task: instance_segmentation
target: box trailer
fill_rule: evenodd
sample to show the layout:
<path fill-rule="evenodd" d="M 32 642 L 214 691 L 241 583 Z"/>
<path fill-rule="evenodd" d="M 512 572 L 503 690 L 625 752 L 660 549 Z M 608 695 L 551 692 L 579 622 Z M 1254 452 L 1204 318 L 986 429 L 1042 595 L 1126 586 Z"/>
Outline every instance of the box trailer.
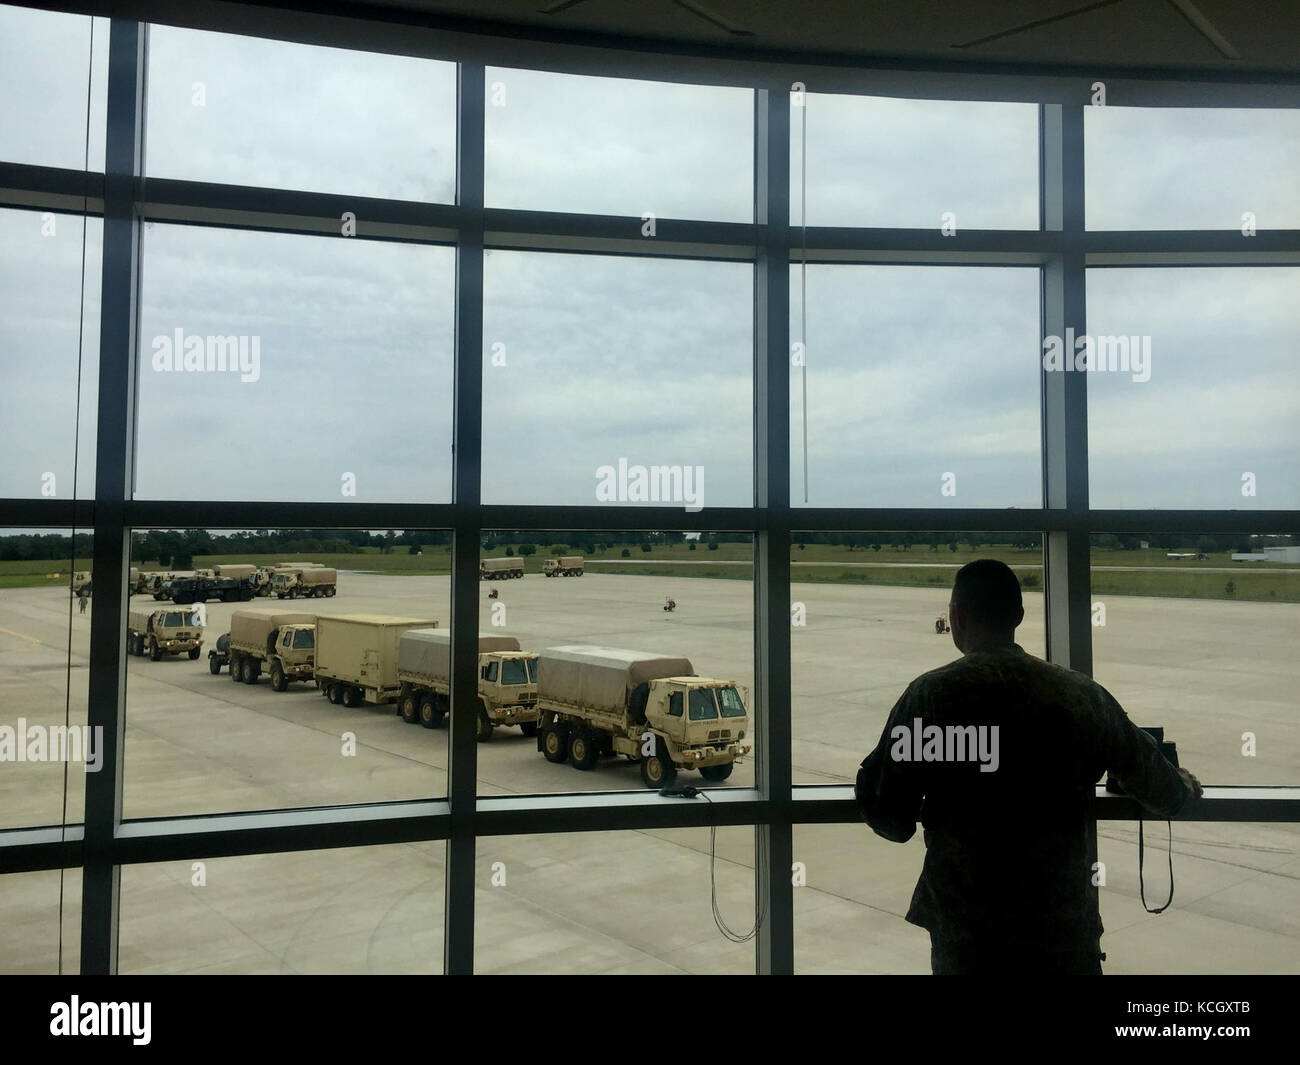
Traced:
<path fill-rule="evenodd" d="M 392 701 L 400 694 L 401 684 L 398 678 L 398 641 L 405 631 L 416 628 L 437 628 L 437 620 L 371 614 L 318 616 L 316 624 L 315 679 L 323 694 L 333 703 L 353 707 L 366 703 L 378 705 Z"/>

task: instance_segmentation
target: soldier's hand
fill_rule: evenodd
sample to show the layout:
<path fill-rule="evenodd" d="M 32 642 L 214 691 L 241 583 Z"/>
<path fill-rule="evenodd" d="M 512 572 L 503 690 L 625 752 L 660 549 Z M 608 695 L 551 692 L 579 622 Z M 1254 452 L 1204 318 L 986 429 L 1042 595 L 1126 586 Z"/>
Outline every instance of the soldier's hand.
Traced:
<path fill-rule="evenodd" d="M 1195 798 L 1200 799 L 1203 795 L 1203 787 L 1197 778 L 1189 771 L 1185 768 L 1179 767 L 1178 772 L 1188 786 L 1192 791 Z"/>

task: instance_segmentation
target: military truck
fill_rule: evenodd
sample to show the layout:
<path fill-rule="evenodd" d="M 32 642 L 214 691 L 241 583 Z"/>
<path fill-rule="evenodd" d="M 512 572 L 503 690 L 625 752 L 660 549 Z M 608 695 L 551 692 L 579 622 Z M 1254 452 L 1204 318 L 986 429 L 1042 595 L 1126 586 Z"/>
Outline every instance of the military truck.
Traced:
<path fill-rule="evenodd" d="M 524 577 L 524 564 L 521 558 L 504 558 L 480 559 L 480 578 L 484 580 L 493 579 L 515 579 Z"/>
<path fill-rule="evenodd" d="M 396 699 L 402 690 L 398 678 L 398 642 L 403 632 L 412 629 L 437 627 L 437 621 L 384 615 L 357 614 L 337 616 L 318 616 L 316 620 L 315 680 L 320 690 L 332 703 L 355 707 L 365 703 L 381 705 Z"/>
<path fill-rule="evenodd" d="M 159 661 L 164 654 L 172 655 L 186 653 L 191 660 L 198 659 L 203 640 L 203 628 L 195 611 L 172 608 L 152 610 L 132 610 L 128 612 L 126 647 L 128 653 L 138 655 L 148 654 L 152 661 Z"/>
<path fill-rule="evenodd" d="M 89 597 L 92 593 L 93 587 L 92 574 L 88 571 L 74 571 L 72 585 L 72 592 L 74 596 L 79 597 L 84 595 Z"/>
<path fill-rule="evenodd" d="M 248 578 L 188 576 L 176 578 L 164 583 L 163 594 L 179 605 L 216 599 L 226 602 L 249 601 L 254 597 L 251 582 Z"/>
<path fill-rule="evenodd" d="M 584 571 L 584 556 L 561 556 L 557 558 L 545 560 L 543 564 L 543 574 L 548 577 L 563 576 L 582 576 Z"/>
<path fill-rule="evenodd" d="M 311 568 L 289 568 L 277 569 L 272 577 L 270 592 L 280 599 L 305 597 L 307 598 L 330 597 L 336 595 L 337 573 L 333 568 L 315 567 Z"/>
<path fill-rule="evenodd" d="M 752 744 L 742 744 L 750 724 L 741 694 L 733 682 L 697 676 L 689 659 L 600 646 L 563 646 L 542 651 L 539 656 L 539 710 L 538 748 L 551 763 L 569 760 L 576 769 L 591 770 L 601 754 L 620 754 L 640 763 L 644 785 L 657 789 L 673 784 L 679 770 L 698 769 L 706 781 L 727 780 L 736 761 L 751 751 Z"/>
<path fill-rule="evenodd" d="M 477 738 L 480 743 L 490 740 L 496 727 L 519 725 L 525 736 L 534 736 L 537 730 L 537 653 L 521 651 L 516 637 L 480 632 L 478 650 L 478 711 Z M 450 678 L 450 632 L 438 629 L 410 629 L 400 636 L 398 648 L 398 677 L 401 687 L 398 697 L 398 712 L 407 723 L 419 722 L 427 728 L 439 728 L 449 708 Z"/>
<path fill-rule="evenodd" d="M 270 609 L 242 609 L 232 612 L 227 654 L 231 680 L 255 685 L 262 672 L 270 673 L 272 690 L 284 693 L 292 680 L 313 680 L 314 666 L 316 616 L 311 614 Z M 220 673 L 220 661 L 210 650 L 210 673 Z"/>
<path fill-rule="evenodd" d="M 251 579 L 257 570 L 257 566 L 249 564 L 221 564 L 213 567 L 213 575 L 219 577 L 228 577 L 238 579 Z"/>

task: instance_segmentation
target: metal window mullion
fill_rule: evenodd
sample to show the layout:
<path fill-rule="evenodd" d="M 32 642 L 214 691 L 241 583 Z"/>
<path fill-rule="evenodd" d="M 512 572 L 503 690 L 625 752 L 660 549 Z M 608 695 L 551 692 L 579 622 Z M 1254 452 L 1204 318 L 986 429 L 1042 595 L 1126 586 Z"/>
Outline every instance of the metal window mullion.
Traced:
<path fill-rule="evenodd" d="M 480 537 L 482 389 L 484 131 L 485 70 L 481 63 L 466 63 L 458 67 L 457 164 L 457 201 L 466 220 L 457 242 L 454 424 L 453 433 L 453 509 L 451 601 L 452 674 L 448 774 L 450 832 L 447 847 L 444 920 L 444 973 L 472 974 L 474 962 L 475 845 L 474 818 L 477 795 L 477 675 L 480 586 L 478 574 Z"/>
<path fill-rule="evenodd" d="M 790 92 L 779 86 L 755 90 L 755 219 L 764 235 L 755 266 L 754 375 L 755 502 L 758 524 L 754 553 L 755 667 L 755 783 L 769 814 L 756 828 L 755 887 L 760 912 L 765 914 L 756 939 L 756 967 L 760 974 L 790 974 L 794 970 L 792 856 L 790 597 L 789 391 L 790 343 L 789 300 Z"/>
<path fill-rule="evenodd" d="M 133 200 L 142 152 L 142 108 L 145 55 L 145 26 L 129 20 L 112 19 L 110 32 L 107 107 L 107 146 L 103 237 L 93 560 L 95 605 L 91 620 L 88 708 L 88 726 L 102 730 L 102 769 L 86 776 L 81 944 L 82 974 L 116 973 L 120 867 L 114 864 L 113 839 L 122 814 L 126 680 L 123 637 L 127 606 L 126 579 L 130 553 L 130 528 L 125 523 L 125 503 L 132 495 L 139 231 Z"/>

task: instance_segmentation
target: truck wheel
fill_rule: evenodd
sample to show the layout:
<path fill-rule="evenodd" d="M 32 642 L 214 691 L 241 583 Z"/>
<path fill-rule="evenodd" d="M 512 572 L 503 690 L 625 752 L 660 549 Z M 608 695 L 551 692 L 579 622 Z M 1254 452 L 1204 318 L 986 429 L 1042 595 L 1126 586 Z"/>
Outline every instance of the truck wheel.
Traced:
<path fill-rule="evenodd" d="M 287 690 L 288 686 L 288 680 L 279 663 L 276 663 L 271 670 L 271 685 L 274 691 L 279 692 L 283 692 Z"/>
<path fill-rule="evenodd" d="M 734 763 L 729 763 L 711 766 L 705 766 L 700 768 L 700 774 L 706 780 L 716 782 L 724 781 L 729 778 L 733 769 Z"/>
<path fill-rule="evenodd" d="M 397 709 L 405 723 L 416 723 L 420 721 L 420 708 L 417 693 L 412 690 L 408 690 L 401 695 Z"/>
<path fill-rule="evenodd" d="M 221 668 L 220 660 L 214 655 L 209 655 L 209 669 L 211 674 L 215 675 L 219 675 Z"/>
<path fill-rule="evenodd" d="M 230 678 L 232 682 L 238 682 L 240 678 L 240 659 L 232 655 L 228 662 L 228 670 Z"/>
<path fill-rule="evenodd" d="M 192 649 L 188 652 L 188 656 L 190 660 L 197 660 L 200 654 L 200 648 L 197 647 Z"/>
<path fill-rule="evenodd" d="M 541 748 L 545 758 L 552 763 L 561 763 L 565 761 L 568 755 L 568 746 L 567 737 L 557 724 L 547 724 L 541 731 Z"/>
<path fill-rule="evenodd" d="M 363 702 L 363 692 L 358 688 L 349 685 L 343 687 L 341 698 L 344 706 L 350 708 L 355 708 Z"/>
<path fill-rule="evenodd" d="M 443 714 L 436 698 L 432 693 L 426 693 L 419 699 L 418 710 L 419 720 L 422 726 L 429 729 L 437 728 L 442 724 Z"/>
<path fill-rule="evenodd" d="M 526 737 L 536 737 L 538 730 L 538 723 L 535 721 L 520 722 L 521 733 Z"/>
<path fill-rule="evenodd" d="M 152 661 L 156 662 L 161 659 L 162 653 L 158 646 L 155 638 L 150 636 L 149 643 L 149 656 Z"/>
<path fill-rule="evenodd" d="M 595 767 L 598 756 L 598 752 L 594 738 L 589 730 L 585 728 L 578 728 L 569 739 L 569 759 L 575 769 L 586 771 Z"/>
<path fill-rule="evenodd" d="M 329 683 L 326 689 L 327 697 L 331 703 L 337 705 L 341 702 L 342 692 L 342 687 L 334 683 Z"/>
<path fill-rule="evenodd" d="M 677 771 L 675 766 L 662 749 L 662 742 L 657 739 L 656 746 L 656 754 L 641 759 L 641 773 L 643 781 L 646 787 L 657 790 L 672 785 L 676 778 Z"/>
<path fill-rule="evenodd" d="M 494 730 L 494 726 L 485 709 L 480 702 L 477 712 L 476 727 L 476 738 L 477 742 L 482 743 L 490 741 L 492 738 Z"/>
<path fill-rule="evenodd" d="M 253 660 L 249 657 L 241 658 L 240 665 L 240 680 L 246 684 L 256 684 L 258 675 L 255 671 Z"/>
<path fill-rule="evenodd" d="M 326 588 L 326 597 L 333 597 L 336 593 L 336 589 L 333 585 Z"/>

